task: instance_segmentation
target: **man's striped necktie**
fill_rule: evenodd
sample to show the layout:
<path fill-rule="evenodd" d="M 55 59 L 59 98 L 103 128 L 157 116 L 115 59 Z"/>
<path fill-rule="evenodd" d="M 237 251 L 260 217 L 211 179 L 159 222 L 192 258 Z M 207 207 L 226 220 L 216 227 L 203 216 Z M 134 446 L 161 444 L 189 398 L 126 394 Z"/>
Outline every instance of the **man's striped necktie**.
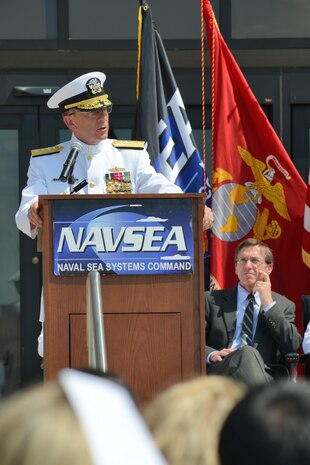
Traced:
<path fill-rule="evenodd" d="M 254 305 L 255 299 L 253 294 L 249 294 L 247 298 L 248 302 L 244 315 L 242 323 L 241 336 L 241 341 L 243 345 L 248 345 L 252 346 L 253 344 L 253 323 Z"/>

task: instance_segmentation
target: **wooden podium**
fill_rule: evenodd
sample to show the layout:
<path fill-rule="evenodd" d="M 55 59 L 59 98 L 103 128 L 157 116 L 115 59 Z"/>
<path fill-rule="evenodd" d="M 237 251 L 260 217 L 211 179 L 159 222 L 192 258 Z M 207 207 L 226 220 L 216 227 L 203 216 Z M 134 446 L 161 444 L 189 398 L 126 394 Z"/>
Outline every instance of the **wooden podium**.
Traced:
<path fill-rule="evenodd" d="M 45 314 L 45 341 L 44 372 L 45 380 L 55 379 L 61 367 L 86 367 L 88 363 L 86 336 L 86 276 L 58 276 L 54 275 L 53 224 L 53 211 L 56 200 L 66 203 L 70 198 L 71 203 L 109 199 L 133 199 L 137 201 L 150 198 L 160 202 L 167 202 L 170 198 L 190 199 L 192 215 L 194 269 L 191 274 L 122 275 L 108 274 L 101 275 L 101 284 L 108 369 L 122 376 L 133 388 L 140 402 L 146 402 L 163 389 L 177 382 L 205 373 L 204 274 L 202 221 L 205 197 L 201 194 L 186 194 L 128 195 L 91 196 L 86 195 L 56 196 L 48 195 L 40 196 L 39 201 L 44 220 L 41 246 L 43 254 L 43 287 Z"/>

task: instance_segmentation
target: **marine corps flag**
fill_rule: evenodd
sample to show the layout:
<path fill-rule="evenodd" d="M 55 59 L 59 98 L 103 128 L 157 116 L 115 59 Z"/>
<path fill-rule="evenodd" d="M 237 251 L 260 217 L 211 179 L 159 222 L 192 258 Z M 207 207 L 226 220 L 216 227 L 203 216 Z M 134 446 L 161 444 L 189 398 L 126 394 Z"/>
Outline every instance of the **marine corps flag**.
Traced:
<path fill-rule="evenodd" d="M 141 139 L 147 142 L 147 149 L 153 165 L 157 172 L 161 173 L 172 182 L 180 186 L 184 192 L 203 192 L 204 184 L 204 167 L 194 139 L 191 126 L 186 113 L 185 107 L 175 80 L 160 36 L 153 21 L 149 5 L 142 1 L 139 10 L 138 60 L 137 79 L 137 100 L 135 120 L 135 125 L 132 136 L 133 139 Z"/>
<path fill-rule="evenodd" d="M 212 79 L 213 157 L 212 182 L 212 207 L 214 211 L 215 221 L 211 238 L 211 285 L 216 288 L 232 287 L 236 282 L 234 267 L 234 251 L 238 242 L 248 237 L 252 237 L 262 240 L 268 244 L 274 252 L 275 262 L 272 278 L 273 289 L 285 295 L 296 303 L 301 305 L 301 293 L 310 294 L 309 270 L 302 261 L 301 247 L 303 230 L 303 221 L 306 191 L 306 185 L 300 176 L 256 99 L 221 35 L 209 0 L 203 0 L 203 11 L 210 55 Z M 301 319 L 301 311 L 296 319 Z"/>

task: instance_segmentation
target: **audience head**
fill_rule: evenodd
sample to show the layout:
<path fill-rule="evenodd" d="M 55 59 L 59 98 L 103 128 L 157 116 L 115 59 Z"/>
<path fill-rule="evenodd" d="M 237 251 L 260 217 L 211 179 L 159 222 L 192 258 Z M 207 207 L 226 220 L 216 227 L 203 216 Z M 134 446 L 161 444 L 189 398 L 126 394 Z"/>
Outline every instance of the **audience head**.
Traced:
<path fill-rule="evenodd" d="M 238 384 L 230 378 L 226 378 L 222 376 L 204 376 L 182 383 L 173 386 L 160 394 L 148 404 L 144 411 L 144 417 L 150 429 L 157 444 L 170 465 L 215 465 L 219 464 L 218 455 L 218 438 L 219 432 L 226 417 L 235 404 L 241 399 L 245 392 L 245 387 Z"/>
<path fill-rule="evenodd" d="M 249 392 L 232 411 L 224 424 L 220 437 L 219 452 L 222 465 L 264 465 L 269 463 L 273 465 L 308 465 L 310 461 L 310 382 L 300 382 L 296 383 L 287 381 L 257 388 Z"/>
<path fill-rule="evenodd" d="M 44 385 L 31 386 L 3 400 L 0 405 L 0 447 L 1 465 L 53 465 L 60 464 L 91 465 L 91 459 L 85 435 L 73 412 L 61 387 L 57 382 L 51 382 Z M 67 447 L 71 443 L 75 447 Z"/>
<path fill-rule="evenodd" d="M 124 465 L 166 465 L 131 396 L 127 389 L 111 380 L 74 370 L 67 369 L 60 372 L 58 380 L 30 387 L 3 400 L 0 405 L 0 449 L 1 465 Z"/>

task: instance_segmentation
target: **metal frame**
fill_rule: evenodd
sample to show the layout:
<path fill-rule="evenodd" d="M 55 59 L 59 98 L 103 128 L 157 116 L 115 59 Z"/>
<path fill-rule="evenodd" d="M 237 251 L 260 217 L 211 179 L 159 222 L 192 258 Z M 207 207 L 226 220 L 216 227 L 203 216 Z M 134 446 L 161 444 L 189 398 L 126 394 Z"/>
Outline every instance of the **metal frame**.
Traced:
<path fill-rule="evenodd" d="M 231 22 L 231 15 L 232 7 L 231 9 L 232 0 L 227 0 L 220 5 L 220 28 L 224 38 L 229 48 L 242 50 L 245 49 L 308 49 L 310 46 L 310 38 L 290 38 L 276 39 L 272 38 L 260 39 L 232 39 Z"/>

